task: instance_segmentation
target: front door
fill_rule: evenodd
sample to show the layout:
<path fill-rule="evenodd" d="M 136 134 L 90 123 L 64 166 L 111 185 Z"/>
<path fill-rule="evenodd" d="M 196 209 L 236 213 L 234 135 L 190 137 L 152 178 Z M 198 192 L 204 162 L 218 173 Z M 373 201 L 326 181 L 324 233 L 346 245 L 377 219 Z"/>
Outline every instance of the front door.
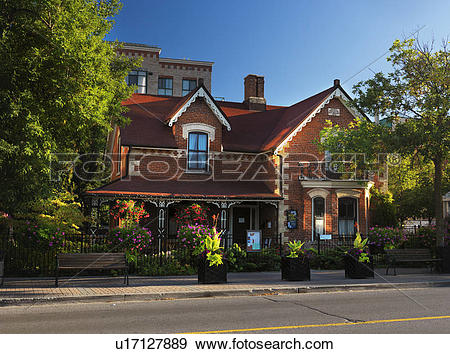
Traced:
<path fill-rule="evenodd" d="M 252 207 L 233 207 L 233 223 L 232 228 L 233 238 L 233 242 L 241 245 L 242 246 L 246 245 L 247 234 L 247 230 L 255 230 L 256 228 L 257 209 Z"/>

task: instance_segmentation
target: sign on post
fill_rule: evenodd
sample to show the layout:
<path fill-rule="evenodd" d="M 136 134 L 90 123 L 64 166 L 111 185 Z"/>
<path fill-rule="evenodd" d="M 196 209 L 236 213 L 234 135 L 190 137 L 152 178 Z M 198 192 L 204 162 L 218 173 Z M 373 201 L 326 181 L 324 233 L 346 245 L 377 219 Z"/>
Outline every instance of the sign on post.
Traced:
<path fill-rule="evenodd" d="M 257 252 L 261 251 L 261 231 L 259 230 L 247 230 L 247 252 Z"/>
<path fill-rule="evenodd" d="M 332 239 L 332 235 L 330 234 L 321 234 L 320 236 L 320 240 L 330 240 Z"/>

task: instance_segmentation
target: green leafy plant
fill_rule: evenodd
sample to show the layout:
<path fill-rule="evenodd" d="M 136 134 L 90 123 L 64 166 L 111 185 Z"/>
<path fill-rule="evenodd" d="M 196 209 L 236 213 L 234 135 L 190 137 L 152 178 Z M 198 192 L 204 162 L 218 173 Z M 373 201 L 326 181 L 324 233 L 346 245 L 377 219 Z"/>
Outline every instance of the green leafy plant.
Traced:
<path fill-rule="evenodd" d="M 139 223 L 140 219 L 150 217 L 147 213 L 144 208 L 144 203 L 138 203 L 132 200 L 118 200 L 112 208 L 110 213 L 114 220 L 118 222 L 120 227 L 129 228 Z"/>
<path fill-rule="evenodd" d="M 229 269 L 230 271 L 239 272 L 244 271 L 247 261 L 247 253 L 243 250 L 241 248 L 237 243 L 235 243 L 227 250 L 226 254 L 229 265 Z"/>
<path fill-rule="evenodd" d="M 223 247 L 220 246 L 221 239 L 220 236 L 222 232 L 217 232 L 215 227 L 213 229 L 213 236 L 205 234 L 203 239 L 199 243 L 198 247 L 194 248 L 193 254 L 196 255 L 205 256 L 208 261 L 209 259 L 209 266 L 217 266 L 223 264 Z"/>
<path fill-rule="evenodd" d="M 288 248 L 289 246 L 290 254 L 286 256 L 289 258 L 297 258 L 304 255 L 304 251 L 301 247 L 305 244 L 299 240 L 296 241 L 291 241 L 287 244 Z"/>
<path fill-rule="evenodd" d="M 358 259 L 358 262 L 365 263 L 369 263 L 370 261 L 369 253 L 367 251 L 368 245 L 367 247 L 368 238 L 362 240 L 362 238 L 359 232 L 358 232 L 354 241 L 354 247 L 347 252 L 350 256 L 356 259 Z"/>
<path fill-rule="evenodd" d="M 176 222 L 179 227 L 187 226 L 191 226 L 204 225 L 207 227 L 211 224 L 208 215 L 210 211 L 208 207 L 195 203 L 188 206 L 177 210 L 175 217 Z"/>

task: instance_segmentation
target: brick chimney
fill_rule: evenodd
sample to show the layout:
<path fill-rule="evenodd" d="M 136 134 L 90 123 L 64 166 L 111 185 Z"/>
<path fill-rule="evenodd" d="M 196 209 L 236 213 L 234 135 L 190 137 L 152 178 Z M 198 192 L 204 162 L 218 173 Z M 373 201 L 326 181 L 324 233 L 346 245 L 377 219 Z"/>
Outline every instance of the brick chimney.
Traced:
<path fill-rule="evenodd" d="M 249 110 L 257 110 L 262 111 L 266 110 L 266 101 L 264 97 L 264 77 L 252 74 L 248 74 L 244 79 L 244 101 L 248 106 Z"/>

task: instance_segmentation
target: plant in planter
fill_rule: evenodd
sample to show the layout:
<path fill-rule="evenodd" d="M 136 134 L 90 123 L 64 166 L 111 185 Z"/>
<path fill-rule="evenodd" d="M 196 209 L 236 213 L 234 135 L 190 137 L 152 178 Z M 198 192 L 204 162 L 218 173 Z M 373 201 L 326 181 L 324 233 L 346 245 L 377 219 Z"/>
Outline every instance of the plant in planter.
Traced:
<path fill-rule="evenodd" d="M 374 277 L 373 264 L 373 257 L 369 254 L 367 245 L 368 239 L 362 240 L 360 233 L 357 233 L 354 242 L 354 247 L 347 251 L 344 257 L 345 277 L 347 278 L 360 279 L 365 278 Z"/>
<path fill-rule="evenodd" d="M 302 247 L 305 243 L 298 240 L 299 241 L 292 241 L 287 244 L 289 248 L 290 253 L 286 256 L 281 258 L 281 272 L 282 280 L 297 281 L 301 281 L 310 280 L 310 268 L 309 259 L 306 254 Z"/>
<path fill-rule="evenodd" d="M 205 235 L 204 239 L 200 241 L 199 246 L 195 249 L 193 254 L 199 256 L 198 261 L 198 282 L 204 284 L 227 283 L 227 265 L 224 259 L 223 247 L 220 246 L 221 239 L 219 237 L 222 232 L 218 233 L 214 227 L 214 236 Z"/>

